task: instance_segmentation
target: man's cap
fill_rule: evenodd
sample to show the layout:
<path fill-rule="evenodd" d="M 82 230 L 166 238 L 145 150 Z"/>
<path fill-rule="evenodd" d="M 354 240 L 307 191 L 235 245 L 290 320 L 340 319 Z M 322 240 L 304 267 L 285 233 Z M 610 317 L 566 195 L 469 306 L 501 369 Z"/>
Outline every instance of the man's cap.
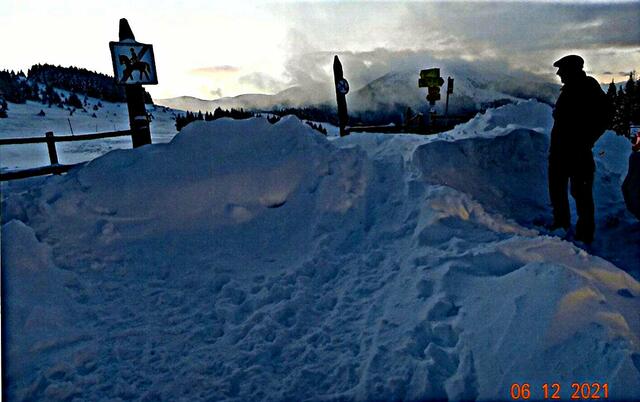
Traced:
<path fill-rule="evenodd" d="M 556 61 L 553 66 L 558 68 L 574 70 L 580 70 L 583 68 L 584 62 L 583 58 L 577 55 L 567 55 Z"/>

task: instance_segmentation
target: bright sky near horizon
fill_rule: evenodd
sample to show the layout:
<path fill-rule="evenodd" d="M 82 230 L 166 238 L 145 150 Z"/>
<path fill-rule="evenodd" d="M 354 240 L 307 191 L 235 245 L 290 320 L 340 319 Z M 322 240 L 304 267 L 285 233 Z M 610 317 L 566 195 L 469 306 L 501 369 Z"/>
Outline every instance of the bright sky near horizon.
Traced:
<path fill-rule="evenodd" d="M 32 64 L 41 63 L 81 67 L 113 75 L 108 43 L 118 38 L 118 20 L 123 17 L 128 19 L 137 40 L 154 45 L 159 82 L 158 86 L 146 86 L 154 98 L 188 95 L 209 99 L 246 93 L 275 93 L 290 86 L 329 79 L 332 54 L 347 54 L 362 62 L 348 73 L 358 82 L 403 66 L 410 67 L 422 57 L 475 61 L 551 75 L 556 71 L 551 65 L 555 59 L 569 53 L 580 53 L 587 61 L 585 69 L 601 81 L 622 80 L 631 71 L 640 69 L 640 1 L 524 2 L 431 2 L 243 1 L 220 1 L 118 0 L 104 1 L 70 0 L 0 0 L 0 36 L 3 40 L 0 69 L 28 69 Z"/>

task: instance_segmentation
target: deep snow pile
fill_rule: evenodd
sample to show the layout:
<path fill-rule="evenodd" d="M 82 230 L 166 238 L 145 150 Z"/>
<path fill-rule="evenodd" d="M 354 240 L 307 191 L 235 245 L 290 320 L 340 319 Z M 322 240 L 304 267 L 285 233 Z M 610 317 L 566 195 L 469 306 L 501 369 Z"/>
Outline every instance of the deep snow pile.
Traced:
<path fill-rule="evenodd" d="M 640 284 L 621 269 L 556 237 L 542 236 L 513 207 L 538 209 L 536 194 L 517 198 L 520 181 L 543 159 L 546 120 L 526 116 L 504 125 L 499 116 L 524 116 L 523 111 L 546 107 L 530 101 L 481 115 L 470 123 L 440 137 L 357 135 L 329 141 L 295 118 L 285 118 L 273 126 L 262 119 L 192 123 L 168 144 L 114 151 L 64 176 L 49 178 L 38 188 L 3 187 L 2 257 L 4 286 L 8 288 L 3 311 L 9 323 L 9 395 L 19 400 L 30 399 L 256 400 L 347 399 L 507 399 L 512 382 L 531 382 L 534 397 L 541 397 L 541 383 L 559 381 L 568 399 L 572 381 L 609 382 L 610 399 L 640 397 Z M 503 153 L 503 165 L 495 165 L 500 158 L 482 157 L 492 144 Z M 470 187 L 472 179 L 485 181 L 486 186 Z M 444 151 L 451 159 L 437 157 Z"/>
<path fill-rule="evenodd" d="M 530 100 L 504 106 L 478 115 L 468 123 L 460 125 L 451 131 L 432 136 L 353 134 L 340 142 L 361 146 L 372 158 L 388 158 L 401 153 L 406 162 L 406 169 L 431 183 L 455 188 L 480 202 L 489 212 L 513 219 L 523 226 L 540 229 L 543 222 L 550 220 L 551 213 L 547 187 L 547 153 L 550 131 L 553 124 L 551 109 L 548 105 Z M 629 140 L 608 131 L 600 139 L 593 150 L 597 166 L 593 191 L 596 209 L 596 237 L 590 251 L 612 262 L 640 279 L 640 225 L 625 206 L 621 186 L 627 173 L 629 156 L 631 152 Z M 575 207 L 572 200 L 572 222 L 576 223 Z"/>

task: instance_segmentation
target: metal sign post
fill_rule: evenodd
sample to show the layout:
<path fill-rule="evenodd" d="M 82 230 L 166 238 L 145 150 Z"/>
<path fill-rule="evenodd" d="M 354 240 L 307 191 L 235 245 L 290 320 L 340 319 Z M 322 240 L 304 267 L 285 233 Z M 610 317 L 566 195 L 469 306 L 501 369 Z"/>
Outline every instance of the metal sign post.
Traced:
<path fill-rule="evenodd" d="M 449 95 L 453 93 L 454 78 L 448 77 L 447 84 L 446 100 L 445 111 L 445 116 L 449 116 L 448 115 Z"/>
<path fill-rule="evenodd" d="M 158 84 L 152 45 L 136 42 L 134 35 L 126 19 L 122 18 L 119 23 L 119 42 L 109 42 L 114 70 L 114 76 L 117 84 L 125 86 L 133 148 L 152 143 L 148 117 L 145 106 L 143 84 Z"/>
<path fill-rule="evenodd" d="M 444 81 L 440 76 L 440 68 L 430 68 L 432 69 L 421 70 L 418 82 L 420 88 L 424 87 L 428 87 L 428 94 L 426 98 L 431 106 L 429 113 L 430 124 L 434 126 L 436 113 L 435 106 L 435 102 L 441 99 L 440 92 L 440 87 L 443 85 Z"/>
<path fill-rule="evenodd" d="M 418 83 L 420 88 L 424 87 L 428 87 L 428 94 L 427 99 L 432 107 L 434 106 L 436 101 L 441 99 L 440 92 L 440 87 L 444 84 L 444 80 L 440 76 L 440 68 L 430 68 L 432 69 L 421 70 L 419 79 Z"/>
<path fill-rule="evenodd" d="M 340 132 L 340 137 L 347 135 L 346 128 L 348 121 L 348 116 L 346 99 L 346 95 L 349 91 L 349 85 L 346 79 L 344 79 L 342 65 L 337 55 L 334 58 L 333 70 L 334 72 L 334 80 L 336 91 Z"/>

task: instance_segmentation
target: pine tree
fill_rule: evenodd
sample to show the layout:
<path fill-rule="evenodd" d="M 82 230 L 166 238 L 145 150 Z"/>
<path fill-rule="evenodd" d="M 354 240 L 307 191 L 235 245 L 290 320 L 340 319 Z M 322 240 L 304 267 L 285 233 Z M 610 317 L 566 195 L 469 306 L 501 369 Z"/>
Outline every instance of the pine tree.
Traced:
<path fill-rule="evenodd" d="M 634 93 L 635 89 L 634 72 L 632 72 L 629 74 L 629 78 L 627 81 L 625 85 L 625 93 L 630 94 Z"/>
<path fill-rule="evenodd" d="M 281 117 L 276 115 L 271 115 L 273 116 L 268 116 L 267 119 L 269 123 L 274 124 L 280 121 Z"/>
<path fill-rule="evenodd" d="M 624 96 L 622 98 L 621 118 L 622 122 L 621 126 L 622 134 L 624 135 L 628 135 L 631 123 L 632 123 L 632 117 L 635 108 L 634 99 L 636 91 L 636 84 L 634 80 L 634 72 L 629 74 L 629 78 L 625 84 L 624 92 Z"/>
<path fill-rule="evenodd" d="M 612 103 L 614 103 L 617 95 L 617 91 L 616 86 L 613 79 L 612 80 L 610 84 L 609 83 L 608 89 L 606 94 Z"/>
<path fill-rule="evenodd" d="M 83 106 L 82 102 L 79 98 L 75 93 L 71 93 L 69 97 L 66 102 L 66 104 L 67 104 L 74 107 L 75 108 L 82 108 Z"/>
<path fill-rule="evenodd" d="M 631 92 L 627 92 L 628 94 L 630 111 L 629 109 L 630 119 L 630 123 L 636 125 L 640 125 L 640 83 L 637 79 L 633 83 L 633 89 Z M 630 76 L 630 81 L 633 81 L 635 77 L 635 71 L 633 71 Z"/>
<path fill-rule="evenodd" d="M 176 130 L 179 131 L 180 131 L 184 125 L 184 121 L 182 115 L 180 114 L 178 114 L 175 119 L 176 123 L 175 122 Z"/>
<path fill-rule="evenodd" d="M 626 103 L 625 101 L 626 95 L 622 87 L 619 87 L 618 91 L 615 98 L 614 107 L 614 116 L 612 122 L 612 129 L 619 135 L 625 135 L 628 131 L 628 126 L 626 123 Z"/>

